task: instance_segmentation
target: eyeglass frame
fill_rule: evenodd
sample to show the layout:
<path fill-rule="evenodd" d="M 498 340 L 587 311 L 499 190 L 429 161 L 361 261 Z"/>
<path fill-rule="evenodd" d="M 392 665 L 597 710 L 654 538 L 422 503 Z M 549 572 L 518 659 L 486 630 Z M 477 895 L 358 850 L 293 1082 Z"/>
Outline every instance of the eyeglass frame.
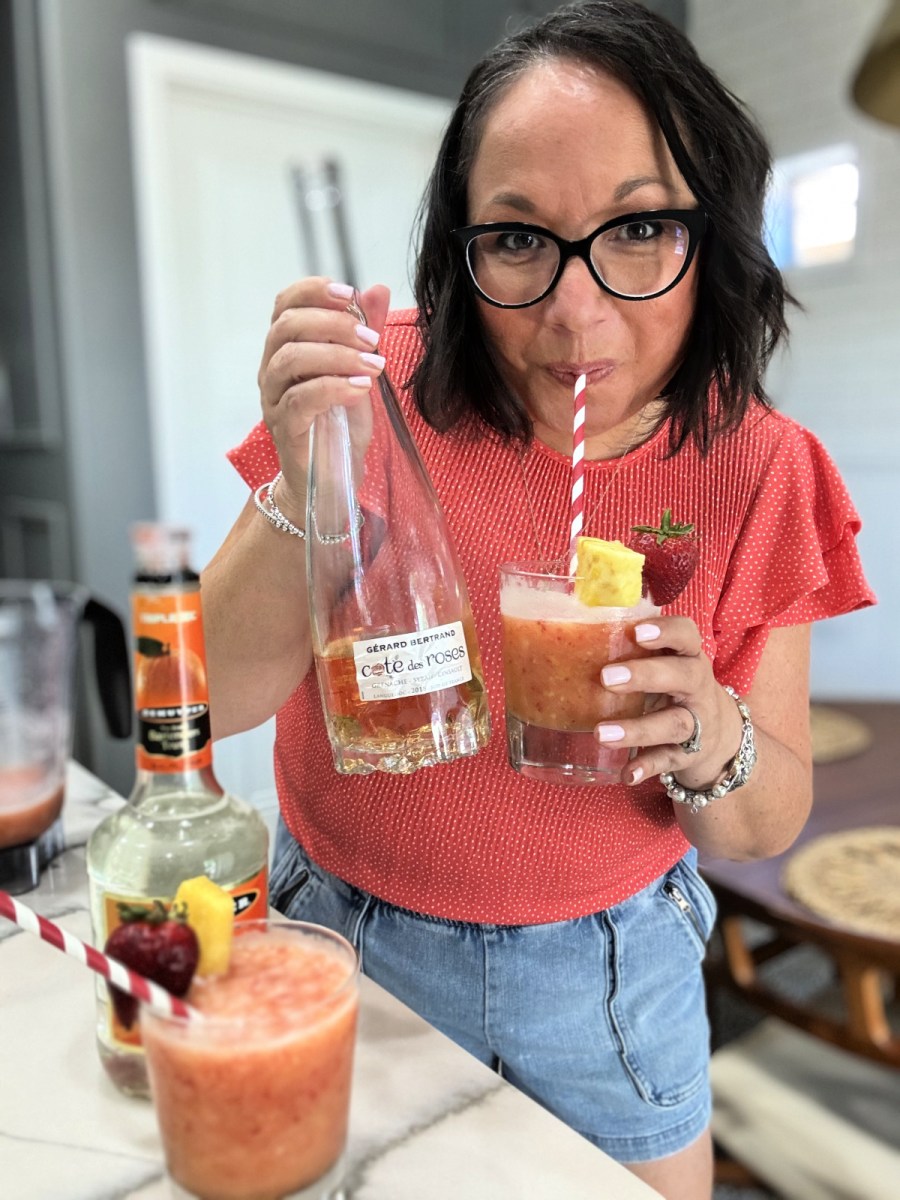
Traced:
<path fill-rule="evenodd" d="M 523 222 L 494 222 L 454 228 L 451 233 L 461 245 L 468 275 L 479 295 L 489 304 L 502 309 L 519 309 L 529 307 L 542 301 L 555 289 L 569 260 L 574 257 L 580 258 L 586 265 L 593 279 L 603 291 L 616 298 L 628 301 L 640 301 L 658 298 L 673 289 L 684 277 L 690 267 L 708 224 L 708 215 L 700 208 L 688 209 L 667 209 L 638 211 L 611 219 L 583 238 L 572 241 L 563 238 L 547 228 Z M 596 238 L 607 231 L 627 224 L 675 219 L 687 228 L 689 236 L 687 254 L 675 279 L 659 291 L 637 295 L 628 295 L 616 291 L 605 282 L 591 259 L 590 250 Z M 469 255 L 469 246 L 477 237 L 495 230 L 538 234 L 555 242 L 559 252 L 559 264 L 551 281 L 544 291 L 534 299 L 525 302 L 507 303 L 495 300 L 484 292 L 476 279 Z"/>

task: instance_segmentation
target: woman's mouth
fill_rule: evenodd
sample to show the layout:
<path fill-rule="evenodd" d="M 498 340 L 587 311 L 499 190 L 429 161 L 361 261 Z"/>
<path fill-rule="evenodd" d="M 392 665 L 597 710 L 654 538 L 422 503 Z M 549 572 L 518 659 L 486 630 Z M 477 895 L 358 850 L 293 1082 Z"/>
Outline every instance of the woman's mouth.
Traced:
<path fill-rule="evenodd" d="M 546 369 L 551 376 L 566 386 L 573 389 L 580 375 L 585 374 L 587 386 L 607 378 L 615 368 L 614 360 L 598 360 L 584 363 L 558 363 L 548 364 Z"/>

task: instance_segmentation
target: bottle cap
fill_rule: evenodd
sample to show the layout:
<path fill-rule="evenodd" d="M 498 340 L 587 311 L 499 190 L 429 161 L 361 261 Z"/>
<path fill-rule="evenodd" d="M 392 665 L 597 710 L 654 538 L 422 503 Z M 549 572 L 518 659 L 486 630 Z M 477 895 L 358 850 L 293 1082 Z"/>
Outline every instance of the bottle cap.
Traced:
<path fill-rule="evenodd" d="M 187 527 L 159 522 L 142 522 L 131 525 L 130 534 L 132 546 L 139 571 L 152 575 L 166 576 L 190 569 L 191 544 L 192 534 Z"/>

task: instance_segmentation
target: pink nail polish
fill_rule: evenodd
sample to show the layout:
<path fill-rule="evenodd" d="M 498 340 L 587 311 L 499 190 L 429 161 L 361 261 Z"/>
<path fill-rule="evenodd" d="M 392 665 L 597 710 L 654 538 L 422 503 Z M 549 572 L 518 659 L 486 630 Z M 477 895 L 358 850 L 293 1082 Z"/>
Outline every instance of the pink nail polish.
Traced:
<path fill-rule="evenodd" d="M 601 672 L 602 681 L 605 685 L 610 686 L 626 683 L 631 679 L 631 671 L 626 667 L 619 665 L 610 665 L 603 668 Z"/>
<path fill-rule="evenodd" d="M 619 741 L 624 738 L 625 731 L 622 727 L 614 724 L 601 724 L 596 727 L 596 733 L 598 740 L 602 743 Z"/>
<path fill-rule="evenodd" d="M 637 767 L 630 770 L 627 774 L 627 782 L 631 785 L 637 784 L 644 777 L 644 771 L 641 767 Z"/>
<path fill-rule="evenodd" d="M 359 388 L 370 388 L 373 384 L 373 380 L 371 377 L 363 375 L 364 376 L 352 376 L 347 378 L 347 383 L 352 386 Z"/>
<path fill-rule="evenodd" d="M 379 343 L 380 336 L 377 332 L 364 325 L 358 324 L 355 331 L 358 337 L 363 341 L 374 347 Z"/>
<path fill-rule="evenodd" d="M 643 643 L 657 639 L 660 635 L 660 628 L 653 624 L 645 623 L 634 627 L 635 638 L 638 643 Z"/>
<path fill-rule="evenodd" d="M 355 290 L 349 285 L 338 282 L 332 282 L 328 284 L 326 289 L 329 294 L 337 299 L 348 300 L 352 298 Z"/>

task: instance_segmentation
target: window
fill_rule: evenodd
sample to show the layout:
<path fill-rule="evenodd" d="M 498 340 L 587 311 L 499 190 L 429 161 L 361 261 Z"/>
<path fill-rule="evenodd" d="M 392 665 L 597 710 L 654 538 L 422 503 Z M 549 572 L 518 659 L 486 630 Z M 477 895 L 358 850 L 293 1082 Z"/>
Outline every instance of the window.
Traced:
<path fill-rule="evenodd" d="M 776 161 L 766 207 L 766 227 L 769 250 L 779 268 L 800 268 L 841 262 L 852 258 L 856 236 L 859 175 L 854 147 L 838 145 Z"/>

